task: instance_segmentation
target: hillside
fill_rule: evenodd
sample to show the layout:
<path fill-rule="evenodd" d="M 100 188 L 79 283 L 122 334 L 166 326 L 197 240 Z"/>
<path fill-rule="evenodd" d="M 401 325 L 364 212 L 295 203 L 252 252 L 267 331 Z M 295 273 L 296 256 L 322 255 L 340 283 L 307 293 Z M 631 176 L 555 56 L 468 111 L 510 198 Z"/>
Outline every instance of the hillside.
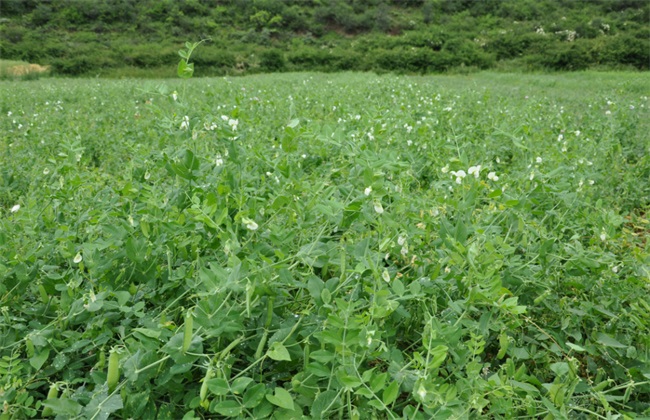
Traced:
<path fill-rule="evenodd" d="M 481 69 L 519 70 L 650 69 L 650 2 L 639 0 L 592 0 L 588 1 L 530 0 L 479 1 L 465 0 L 173 0 L 3 0 L 0 6 L 0 56 L 5 59 L 22 60 L 51 66 L 54 73 L 69 75 L 133 75 L 138 73 L 161 76 L 172 75 L 177 52 L 184 42 L 210 38 L 196 53 L 197 75 L 214 75 L 277 71 L 316 70 L 327 71 L 348 70 L 423 73 Z"/>

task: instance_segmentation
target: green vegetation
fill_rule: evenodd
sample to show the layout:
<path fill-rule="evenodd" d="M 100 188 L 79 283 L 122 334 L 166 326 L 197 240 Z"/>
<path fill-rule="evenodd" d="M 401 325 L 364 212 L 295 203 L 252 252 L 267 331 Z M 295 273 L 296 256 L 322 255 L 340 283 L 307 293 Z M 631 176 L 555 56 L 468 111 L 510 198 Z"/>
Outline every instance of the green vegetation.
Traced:
<path fill-rule="evenodd" d="M 128 0 L 110 1 L 88 0 L 3 0 L 0 24 L 0 56 L 48 65 L 55 73 L 64 75 L 141 76 L 172 76 L 168 70 L 176 58 L 176 52 L 185 40 L 211 38 L 196 54 L 197 75 L 227 75 L 266 72 L 315 70 L 322 71 L 366 71 L 407 73 L 466 72 L 482 69 L 519 70 L 650 69 L 650 2 L 643 0 L 592 0 L 588 1 L 528 0 L 482 1 L 464 0 L 221 0 L 216 7 L 213 0 Z"/>
<path fill-rule="evenodd" d="M 582 418 L 640 418 L 650 416 L 650 221 L 649 83 L 641 74 L 588 73 L 553 75 L 513 75 L 496 73 L 427 77 L 300 73 L 155 82 L 55 79 L 0 83 L 0 353 L 0 418 L 264 418 Z M 189 50 L 177 72 L 191 77 Z"/>

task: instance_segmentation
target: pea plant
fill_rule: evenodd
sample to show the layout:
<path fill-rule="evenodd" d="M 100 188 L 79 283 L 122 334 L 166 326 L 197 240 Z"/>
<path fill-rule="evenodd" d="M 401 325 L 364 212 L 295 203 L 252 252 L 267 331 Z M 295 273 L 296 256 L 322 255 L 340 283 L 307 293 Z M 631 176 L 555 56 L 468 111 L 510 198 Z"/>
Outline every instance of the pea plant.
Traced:
<path fill-rule="evenodd" d="M 650 332 L 648 220 L 650 163 L 647 82 L 636 74 L 545 75 L 402 76 L 361 74 L 284 74 L 192 80 L 191 54 L 203 40 L 182 49 L 177 73 L 183 80 L 153 81 L 52 79 L 0 85 L 6 101 L 0 104 L 0 389 L 1 419 L 215 418 L 418 419 L 445 418 L 641 418 L 650 415 Z"/>

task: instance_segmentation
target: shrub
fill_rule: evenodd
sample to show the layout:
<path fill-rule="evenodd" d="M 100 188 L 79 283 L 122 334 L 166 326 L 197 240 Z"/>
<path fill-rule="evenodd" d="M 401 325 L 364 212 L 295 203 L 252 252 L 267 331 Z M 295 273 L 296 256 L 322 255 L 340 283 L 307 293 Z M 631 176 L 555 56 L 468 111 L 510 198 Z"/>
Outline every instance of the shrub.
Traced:
<path fill-rule="evenodd" d="M 284 70 L 286 66 L 285 58 L 282 52 L 275 49 L 263 51 L 260 55 L 260 65 L 262 70 L 271 72 Z"/>

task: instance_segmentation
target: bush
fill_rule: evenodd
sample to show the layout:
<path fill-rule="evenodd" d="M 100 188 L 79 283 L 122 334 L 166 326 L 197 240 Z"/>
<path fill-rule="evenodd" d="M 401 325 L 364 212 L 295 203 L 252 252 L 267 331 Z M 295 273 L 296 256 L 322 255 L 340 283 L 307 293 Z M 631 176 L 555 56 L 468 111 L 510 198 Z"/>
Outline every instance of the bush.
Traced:
<path fill-rule="evenodd" d="M 327 50 L 312 48 L 308 47 L 304 47 L 289 53 L 287 57 L 289 62 L 299 70 L 313 69 L 316 68 L 322 70 L 323 67 L 329 67 L 336 58 Z"/>
<path fill-rule="evenodd" d="M 273 49 L 274 50 L 267 50 L 263 51 L 260 55 L 260 66 L 263 71 L 273 72 L 274 71 L 280 71 L 285 69 L 286 65 L 285 57 L 281 51 Z"/>
<path fill-rule="evenodd" d="M 586 40 L 576 40 L 575 42 L 569 43 L 555 43 L 552 48 L 548 50 L 542 59 L 542 64 L 546 67 L 555 70 L 567 70 L 571 71 L 578 70 L 583 70 L 589 67 L 594 62 L 589 47 L 589 42 Z"/>

